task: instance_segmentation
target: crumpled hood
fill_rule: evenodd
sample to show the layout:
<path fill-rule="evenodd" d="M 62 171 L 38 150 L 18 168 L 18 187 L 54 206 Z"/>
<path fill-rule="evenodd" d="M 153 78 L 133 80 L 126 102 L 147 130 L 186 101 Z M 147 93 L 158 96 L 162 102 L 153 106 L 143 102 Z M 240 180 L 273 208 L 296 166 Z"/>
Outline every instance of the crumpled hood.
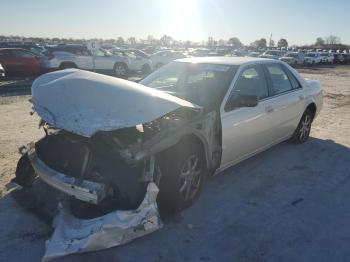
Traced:
<path fill-rule="evenodd" d="M 121 128 L 130 127 L 140 124 L 152 121 L 164 115 L 181 107 L 185 107 L 199 109 L 200 107 L 192 103 L 157 90 L 137 83 L 125 80 L 77 69 L 68 69 L 46 74 L 41 76 L 35 80 L 32 86 L 32 100 L 35 110 L 43 120 L 55 127 L 77 134 L 87 137 L 90 137 L 98 131 L 109 131 Z"/>

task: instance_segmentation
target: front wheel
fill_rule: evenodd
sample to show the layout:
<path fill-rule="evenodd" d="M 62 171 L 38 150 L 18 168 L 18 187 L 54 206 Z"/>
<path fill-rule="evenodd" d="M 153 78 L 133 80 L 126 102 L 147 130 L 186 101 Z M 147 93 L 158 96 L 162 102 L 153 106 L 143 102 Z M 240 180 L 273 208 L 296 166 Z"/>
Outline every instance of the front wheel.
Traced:
<path fill-rule="evenodd" d="M 127 75 L 127 70 L 128 70 L 126 65 L 122 63 L 116 63 L 113 69 L 114 73 L 115 76 L 121 78 L 125 78 Z"/>
<path fill-rule="evenodd" d="M 297 128 L 294 133 L 291 139 L 291 142 L 299 144 L 306 142 L 308 139 L 310 134 L 312 121 L 313 119 L 313 115 L 312 113 L 308 108 L 304 113 L 299 123 Z"/>
<path fill-rule="evenodd" d="M 200 147 L 194 143 L 181 144 L 174 149 L 166 153 L 161 162 L 160 165 L 162 173 L 162 177 L 160 180 L 160 188 L 158 200 L 158 203 L 161 210 L 172 211 L 178 211 L 184 208 L 189 207 L 198 196 L 201 190 L 206 171 L 205 157 Z"/>

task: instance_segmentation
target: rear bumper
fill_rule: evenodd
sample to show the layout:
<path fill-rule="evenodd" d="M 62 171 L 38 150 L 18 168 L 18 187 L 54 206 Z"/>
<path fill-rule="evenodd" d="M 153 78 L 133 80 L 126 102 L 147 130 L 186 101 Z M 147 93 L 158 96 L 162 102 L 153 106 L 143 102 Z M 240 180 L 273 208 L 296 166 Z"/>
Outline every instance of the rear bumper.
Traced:
<path fill-rule="evenodd" d="M 40 160 L 36 153 L 34 143 L 28 144 L 28 156 L 35 171 L 38 176 L 45 182 L 49 185 L 58 190 L 66 194 L 82 201 L 90 203 L 97 204 L 106 197 L 106 188 L 104 184 L 84 180 L 69 176 L 54 170 L 47 166 L 44 162 Z"/>

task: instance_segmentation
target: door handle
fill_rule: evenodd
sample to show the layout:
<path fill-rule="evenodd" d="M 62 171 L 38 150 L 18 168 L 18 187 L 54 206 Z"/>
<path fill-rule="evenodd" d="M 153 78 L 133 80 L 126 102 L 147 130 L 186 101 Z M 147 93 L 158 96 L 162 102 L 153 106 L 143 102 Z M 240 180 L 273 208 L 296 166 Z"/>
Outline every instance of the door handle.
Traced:
<path fill-rule="evenodd" d="M 274 110 L 275 109 L 271 106 L 266 106 L 265 109 L 266 112 L 269 113 L 273 112 Z"/>
<path fill-rule="evenodd" d="M 299 95 L 299 100 L 303 100 L 305 98 L 304 95 Z"/>

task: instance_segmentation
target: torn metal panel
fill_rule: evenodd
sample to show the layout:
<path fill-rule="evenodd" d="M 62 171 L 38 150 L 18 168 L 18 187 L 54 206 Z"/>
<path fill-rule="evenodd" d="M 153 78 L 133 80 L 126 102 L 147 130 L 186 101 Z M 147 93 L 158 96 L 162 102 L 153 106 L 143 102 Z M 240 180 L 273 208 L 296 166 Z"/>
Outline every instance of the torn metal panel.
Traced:
<path fill-rule="evenodd" d="M 53 259 L 59 257 L 75 253 L 79 253 L 104 249 L 124 244 L 134 239 L 151 233 L 161 228 L 162 224 L 158 210 L 156 200 L 159 189 L 154 182 L 150 182 L 147 187 L 147 191 L 144 199 L 140 206 L 135 210 L 122 211 L 118 210 L 97 218 L 85 220 L 73 217 L 66 208 L 61 207 L 59 215 L 55 218 L 55 230 L 51 238 L 46 244 L 46 251 L 42 261 L 48 261 Z"/>
<path fill-rule="evenodd" d="M 154 120 L 170 112 L 182 107 L 199 109 L 200 107 L 192 103 L 152 88 L 147 87 L 137 83 L 112 77 L 76 69 L 68 69 L 46 74 L 36 79 L 32 86 L 32 100 L 35 110 L 43 120 L 55 127 L 77 134 L 87 137 L 90 137 L 98 131 L 109 131 L 122 128 L 131 127 Z"/>

